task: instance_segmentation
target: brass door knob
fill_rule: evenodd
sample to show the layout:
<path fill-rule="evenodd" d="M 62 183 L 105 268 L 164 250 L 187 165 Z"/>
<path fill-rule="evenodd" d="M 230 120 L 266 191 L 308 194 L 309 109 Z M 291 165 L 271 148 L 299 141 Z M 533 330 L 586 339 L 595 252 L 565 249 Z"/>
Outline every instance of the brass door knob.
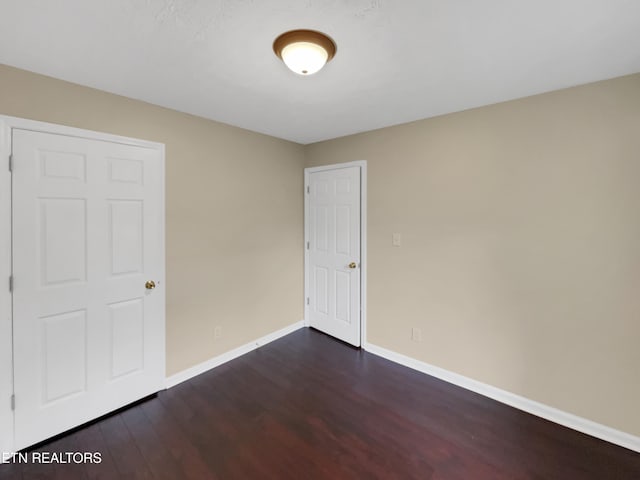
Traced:
<path fill-rule="evenodd" d="M 151 290 L 155 288 L 156 286 L 155 282 L 152 280 L 150 280 L 145 283 L 145 288 L 149 290 Z"/>
<path fill-rule="evenodd" d="M 347 266 L 351 269 L 353 269 L 357 268 L 357 266 L 356 262 L 352 262 Z"/>

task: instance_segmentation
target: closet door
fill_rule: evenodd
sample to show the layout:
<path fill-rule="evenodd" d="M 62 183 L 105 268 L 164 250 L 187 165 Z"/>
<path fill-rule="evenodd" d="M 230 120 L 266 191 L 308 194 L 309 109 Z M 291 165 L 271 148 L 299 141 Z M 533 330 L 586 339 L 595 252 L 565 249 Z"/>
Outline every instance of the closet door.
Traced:
<path fill-rule="evenodd" d="M 162 153 L 158 149 L 27 130 L 12 129 L 13 168 L 12 179 L 13 223 L 13 296 L 15 410 L 15 448 L 20 449 L 65 431 L 164 388 L 164 340 L 163 179 Z"/>

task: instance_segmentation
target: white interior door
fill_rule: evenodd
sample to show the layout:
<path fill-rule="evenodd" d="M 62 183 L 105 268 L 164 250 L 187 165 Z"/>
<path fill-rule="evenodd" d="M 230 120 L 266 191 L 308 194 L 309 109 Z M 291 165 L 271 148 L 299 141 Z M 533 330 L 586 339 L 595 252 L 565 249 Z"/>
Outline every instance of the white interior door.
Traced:
<path fill-rule="evenodd" d="M 361 271 L 360 267 L 361 255 L 361 170 L 359 166 L 314 171 L 308 175 L 308 262 L 307 266 L 308 292 L 308 321 L 311 326 L 355 346 L 360 346 Z"/>
<path fill-rule="evenodd" d="M 163 388 L 165 348 L 164 341 L 163 178 L 162 152 L 158 149 L 27 130 L 12 129 L 13 172 L 13 283 L 15 428 L 15 449 L 21 449 L 93 419 Z M 144 286 L 150 279 L 157 285 L 153 290 Z"/>

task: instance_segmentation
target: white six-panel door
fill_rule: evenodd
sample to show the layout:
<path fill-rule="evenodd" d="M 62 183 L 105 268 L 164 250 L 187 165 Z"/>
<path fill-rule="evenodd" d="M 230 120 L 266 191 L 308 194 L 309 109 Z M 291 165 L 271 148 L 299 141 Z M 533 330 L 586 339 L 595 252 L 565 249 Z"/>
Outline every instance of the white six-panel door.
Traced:
<path fill-rule="evenodd" d="M 308 248 L 307 278 L 308 284 L 308 321 L 311 326 L 355 346 L 360 346 L 361 328 L 360 316 L 361 300 L 361 167 L 347 167 L 311 172 L 308 176 L 308 216 L 307 220 Z"/>
<path fill-rule="evenodd" d="M 163 198 L 162 161 L 158 149 L 13 128 L 13 308 L 15 420 L 15 449 L 23 448 L 86 422 L 163 388 L 164 371 Z M 146 289 L 146 281 L 155 281 L 156 288 Z"/>

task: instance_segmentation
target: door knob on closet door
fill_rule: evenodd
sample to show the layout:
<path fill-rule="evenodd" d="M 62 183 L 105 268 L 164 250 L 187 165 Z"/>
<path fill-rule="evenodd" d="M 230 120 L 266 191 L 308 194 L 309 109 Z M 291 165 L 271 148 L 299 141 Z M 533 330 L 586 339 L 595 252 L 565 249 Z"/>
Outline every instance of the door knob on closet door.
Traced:
<path fill-rule="evenodd" d="M 149 290 L 151 290 L 155 288 L 156 287 L 156 283 L 152 280 L 150 280 L 145 283 L 145 288 Z"/>
<path fill-rule="evenodd" d="M 352 262 L 347 266 L 351 269 L 353 269 L 357 268 L 357 264 L 356 262 Z"/>

